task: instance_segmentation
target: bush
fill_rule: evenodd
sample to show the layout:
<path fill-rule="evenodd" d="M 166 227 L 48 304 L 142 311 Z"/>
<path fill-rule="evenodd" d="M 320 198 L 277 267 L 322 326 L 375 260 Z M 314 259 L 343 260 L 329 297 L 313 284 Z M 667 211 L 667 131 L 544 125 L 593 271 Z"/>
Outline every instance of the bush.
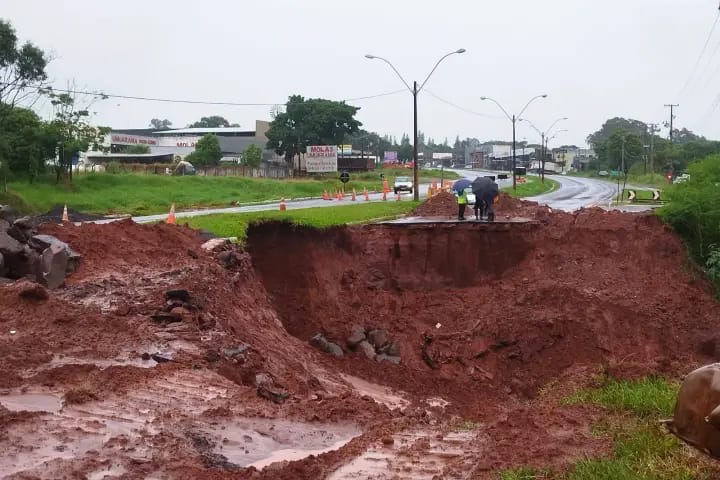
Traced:
<path fill-rule="evenodd" d="M 701 265 L 705 265 L 714 251 L 712 246 L 720 244 L 720 155 L 716 154 L 688 165 L 687 173 L 691 176 L 686 182 L 670 186 L 665 193 L 670 203 L 661 209 L 658 213 L 686 242 L 692 254 Z"/>
<path fill-rule="evenodd" d="M 108 163 L 105 167 L 105 172 L 111 174 L 119 174 L 124 172 L 124 170 L 122 166 L 119 162 L 115 161 L 113 161 Z"/>

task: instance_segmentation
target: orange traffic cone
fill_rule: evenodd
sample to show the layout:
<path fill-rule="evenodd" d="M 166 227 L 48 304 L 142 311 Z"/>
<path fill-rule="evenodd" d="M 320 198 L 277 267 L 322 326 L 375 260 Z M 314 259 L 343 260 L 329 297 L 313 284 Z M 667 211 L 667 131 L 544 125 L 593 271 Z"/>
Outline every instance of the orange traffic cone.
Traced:
<path fill-rule="evenodd" d="M 337 196 L 337 200 L 340 201 L 344 200 L 343 199 L 343 196 L 340 190 L 338 190 Z"/>
<path fill-rule="evenodd" d="M 68 222 L 69 222 L 69 218 L 67 209 L 67 205 L 65 203 L 63 210 L 62 217 L 61 219 L 63 223 Z"/>
<path fill-rule="evenodd" d="M 166 222 L 168 224 L 174 224 L 176 223 L 175 214 L 175 210 L 174 203 L 172 203 L 171 206 Z"/>
<path fill-rule="evenodd" d="M 352 190 L 351 201 L 356 201 L 356 191 L 354 187 Z"/>
<path fill-rule="evenodd" d="M 383 201 L 387 201 L 387 192 L 384 190 L 383 189 L 382 195 L 382 199 Z"/>
<path fill-rule="evenodd" d="M 396 201 L 401 201 L 401 197 L 400 193 L 397 193 L 396 196 Z"/>
<path fill-rule="evenodd" d="M 279 205 L 279 210 L 282 211 L 286 211 L 286 205 L 284 197 L 281 197 L 281 199 Z"/>
<path fill-rule="evenodd" d="M 369 195 L 366 187 L 364 187 L 364 193 L 363 191 L 365 201 L 369 201 Z"/>
<path fill-rule="evenodd" d="M 323 190 L 322 199 L 325 200 L 330 200 L 330 198 L 327 192 L 327 190 Z"/>

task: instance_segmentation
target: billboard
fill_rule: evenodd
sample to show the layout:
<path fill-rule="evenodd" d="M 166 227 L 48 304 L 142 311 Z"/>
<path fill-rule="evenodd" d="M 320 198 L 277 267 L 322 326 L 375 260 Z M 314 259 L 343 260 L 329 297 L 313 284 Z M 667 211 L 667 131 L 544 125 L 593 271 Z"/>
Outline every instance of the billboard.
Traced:
<path fill-rule="evenodd" d="M 157 146 L 159 142 L 155 138 L 144 136 L 133 135 L 118 133 L 111 133 L 111 143 L 114 145 L 140 145 Z"/>
<path fill-rule="evenodd" d="M 352 154 L 352 145 L 339 145 L 337 148 L 337 153 L 338 155 L 347 156 L 351 156 Z"/>
<path fill-rule="evenodd" d="M 384 154 L 384 161 L 389 162 L 397 162 L 398 160 L 398 152 L 396 151 L 385 151 Z"/>
<path fill-rule="evenodd" d="M 323 146 L 308 146 L 305 156 L 306 171 L 309 173 L 334 172 L 338 170 L 337 160 L 338 156 L 338 150 L 337 146 L 329 145 Z"/>

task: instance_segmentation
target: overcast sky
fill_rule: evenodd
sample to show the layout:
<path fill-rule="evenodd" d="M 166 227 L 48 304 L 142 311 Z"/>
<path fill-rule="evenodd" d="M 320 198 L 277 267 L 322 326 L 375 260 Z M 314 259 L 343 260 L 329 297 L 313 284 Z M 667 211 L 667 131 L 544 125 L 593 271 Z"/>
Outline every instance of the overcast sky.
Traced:
<path fill-rule="evenodd" d="M 569 117 L 555 143 L 584 144 L 584 138 L 612 116 L 625 116 L 649 122 L 666 122 L 670 113 L 662 104 L 680 103 L 675 124 L 720 139 L 720 108 L 712 111 L 720 90 L 720 24 L 688 88 L 684 88 L 718 13 L 718 0 L 446 0 L 438 2 L 404 0 L 349 2 L 334 0 L 210 0 L 203 2 L 184 0 L 125 0 L 121 2 L 90 0 L 1 0 L 0 16 L 11 20 L 21 40 L 30 40 L 56 55 L 49 72 L 58 87 L 74 79 L 78 86 L 123 95 L 247 103 L 284 103 L 291 94 L 342 100 L 391 92 L 404 86 L 384 62 L 364 59 L 367 52 L 389 59 L 409 82 L 423 80 L 436 61 L 445 53 L 464 47 L 468 52 L 445 59 L 419 97 L 419 128 L 437 141 L 456 138 L 511 139 L 511 125 L 493 103 L 480 101 L 481 95 L 496 98 L 511 113 L 518 113 L 530 97 L 547 92 L 549 97 L 531 104 L 524 116 L 544 130 L 558 117 Z M 116 128 L 143 128 L 152 117 L 167 118 L 180 128 L 206 115 L 219 114 L 252 130 L 255 119 L 270 119 L 271 106 L 233 107 L 190 105 L 111 99 L 96 104 L 96 122 Z M 350 102 L 361 107 L 359 118 L 368 130 L 397 135 L 412 132 L 412 96 L 409 92 Z M 517 138 L 538 143 L 537 133 L 520 123 Z M 480 115 L 469 113 L 437 100 L 430 93 Z"/>

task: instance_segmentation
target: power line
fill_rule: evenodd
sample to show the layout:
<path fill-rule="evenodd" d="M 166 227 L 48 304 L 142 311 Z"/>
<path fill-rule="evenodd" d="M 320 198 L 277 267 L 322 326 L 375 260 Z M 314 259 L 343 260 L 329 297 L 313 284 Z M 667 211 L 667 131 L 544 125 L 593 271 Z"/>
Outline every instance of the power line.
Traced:
<path fill-rule="evenodd" d="M 24 88 L 38 90 L 51 90 L 57 92 L 72 94 L 80 94 L 108 98 L 131 100 L 159 102 L 165 103 L 188 104 L 227 106 L 272 106 L 284 104 L 286 102 L 264 103 L 246 103 L 222 101 L 211 101 L 163 98 L 137 96 L 117 94 L 111 94 L 100 92 L 91 92 L 79 90 L 62 89 L 31 85 L 24 86 L 18 83 L 6 83 L 0 82 L 0 85 L 17 86 L 21 86 Z M 397 90 L 395 91 L 382 93 L 374 95 L 358 97 L 341 100 L 340 101 L 346 102 L 366 100 L 397 94 L 406 90 Z"/>
<path fill-rule="evenodd" d="M 470 114 L 490 119 L 504 119 L 504 117 L 496 116 L 470 110 L 447 100 L 438 96 L 430 91 L 426 87 L 423 91 L 427 93 L 436 99 L 446 104 L 464 112 Z"/>
<path fill-rule="evenodd" d="M 720 10 L 718 10 L 715 20 L 707 37 L 699 55 L 694 66 L 689 75 L 681 91 L 680 92 L 680 96 L 684 93 L 691 83 L 695 75 L 709 44 L 712 37 L 715 31 L 720 20 Z"/>

